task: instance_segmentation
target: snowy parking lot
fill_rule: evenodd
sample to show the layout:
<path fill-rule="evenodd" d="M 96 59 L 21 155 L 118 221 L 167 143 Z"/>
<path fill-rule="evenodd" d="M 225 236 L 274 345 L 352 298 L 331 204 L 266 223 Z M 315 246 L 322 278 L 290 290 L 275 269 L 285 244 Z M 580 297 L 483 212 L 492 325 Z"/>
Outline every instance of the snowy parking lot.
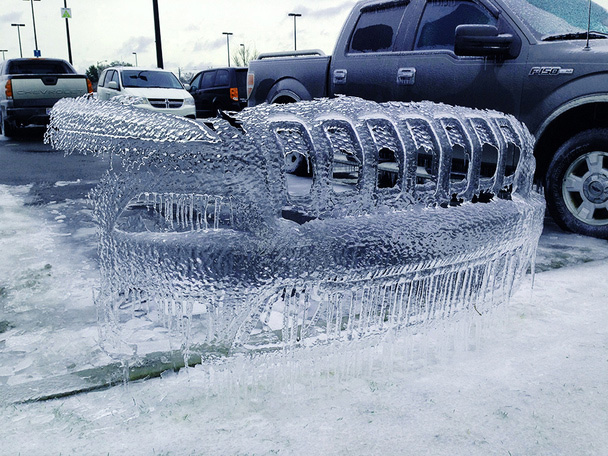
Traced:
<path fill-rule="evenodd" d="M 0 263 L 0 437 L 3 454 L 177 454 L 325 454 L 542 455 L 607 454 L 608 444 L 605 424 L 608 420 L 608 289 L 608 242 L 564 233 L 547 221 L 539 249 L 533 288 L 530 274 L 510 303 L 480 317 L 441 322 L 432 327 L 386 335 L 382 340 L 369 340 L 293 353 L 286 358 L 277 353 L 251 358 L 236 357 L 214 366 L 201 365 L 175 372 L 167 371 L 159 378 L 44 401 L 22 402 L 80 388 L 72 373 L 116 362 L 99 350 L 93 290 L 99 283 L 95 254 L 95 230 L 85 200 L 69 200 L 31 206 L 29 186 L 0 186 L 0 248 L 2 252 Z M 66 214 L 79 214 L 79 224 L 66 223 Z"/>

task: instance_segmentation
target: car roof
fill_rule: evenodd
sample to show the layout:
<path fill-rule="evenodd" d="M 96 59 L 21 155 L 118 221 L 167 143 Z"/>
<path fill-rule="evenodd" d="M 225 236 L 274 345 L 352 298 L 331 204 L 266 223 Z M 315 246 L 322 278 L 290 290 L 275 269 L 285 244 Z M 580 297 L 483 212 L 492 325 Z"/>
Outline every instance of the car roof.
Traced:
<path fill-rule="evenodd" d="M 203 70 L 202 69 L 199 73 L 211 71 L 224 70 L 233 70 L 237 71 L 248 70 L 248 67 L 217 67 L 215 68 L 210 68 Z"/>
<path fill-rule="evenodd" d="M 106 70 L 116 70 L 120 71 L 124 70 L 135 71 L 154 71 L 172 73 L 171 71 L 160 68 L 147 68 L 143 67 L 125 66 L 114 66 L 106 68 Z"/>
<path fill-rule="evenodd" d="M 18 62 L 19 61 L 34 61 L 32 60 L 41 61 L 55 61 L 68 62 L 64 59 L 58 58 L 45 58 L 39 57 L 41 58 L 31 57 L 27 57 L 25 58 L 14 58 L 6 59 L 6 61 Z"/>

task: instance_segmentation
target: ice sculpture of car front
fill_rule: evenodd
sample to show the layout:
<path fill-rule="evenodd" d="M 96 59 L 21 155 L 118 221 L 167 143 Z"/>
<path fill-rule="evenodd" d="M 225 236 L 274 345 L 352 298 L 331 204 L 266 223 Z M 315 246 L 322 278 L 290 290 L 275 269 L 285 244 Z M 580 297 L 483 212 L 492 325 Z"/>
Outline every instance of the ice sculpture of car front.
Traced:
<path fill-rule="evenodd" d="M 207 124 L 135 110 L 130 106 L 108 105 L 96 100 L 63 101 L 55 107 L 47 138 L 56 148 L 87 153 L 110 153 L 121 164 L 108 173 L 92 196 L 100 231 L 101 289 L 98 297 L 104 340 L 117 340 L 143 351 L 155 332 L 165 332 L 172 348 L 230 351 L 273 348 L 363 337 L 472 311 L 479 315 L 508 299 L 534 256 L 542 226 L 544 199 L 531 188 L 534 169 L 533 140 L 525 127 L 509 115 L 436 104 L 376 103 L 346 97 L 285 105 L 262 106 L 245 110 L 232 120 L 215 120 Z M 307 172 L 301 177 L 287 173 L 285 158 L 299 153 L 308 161 Z"/>

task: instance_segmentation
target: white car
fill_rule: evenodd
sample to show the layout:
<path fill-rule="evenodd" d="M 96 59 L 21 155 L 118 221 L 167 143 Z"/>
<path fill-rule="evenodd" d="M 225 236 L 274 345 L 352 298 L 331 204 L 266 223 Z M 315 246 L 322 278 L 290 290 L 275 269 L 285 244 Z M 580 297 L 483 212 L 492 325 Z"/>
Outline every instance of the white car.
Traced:
<path fill-rule="evenodd" d="M 111 67 L 104 70 L 100 77 L 97 89 L 97 95 L 100 100 L 109 100 L 115 97 L 120 97 L 120 100 L 138 107 L 175 115 L 195 118 L 195 106 L 194 99 L 172 72 L 160 69 L 151 69 L 132 67 Z"/>

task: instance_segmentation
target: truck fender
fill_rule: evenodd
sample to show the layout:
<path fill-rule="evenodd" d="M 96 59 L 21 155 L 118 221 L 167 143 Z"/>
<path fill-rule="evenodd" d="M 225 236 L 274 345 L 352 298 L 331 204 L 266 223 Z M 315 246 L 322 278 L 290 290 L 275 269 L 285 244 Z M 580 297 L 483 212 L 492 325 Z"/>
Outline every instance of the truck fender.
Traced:
<path fill-rule="evenodd" d="M 563 104 L 549 114 L 541 124 L 535 133 L 535 137 L 537 140 L 541 138 L 551 124 L 563 114 L 573 109 L 586 105 L 597 103 L 608 104 L 608 93 L 604 94 L 595 94 L 583 96 L 569 101 Z"/>
<path fill-rule="evenodd" d="M 561 85 L 553 89 L 551 93 L 533 110 L 529 114 L 530 119 L 539 119 L 538 125 L 528 125 L 528 126 L 538 141 L 553 121 L 568 111 L 586 104 L 599 103 L 605 102 L 608 96 L 608 87 L 606 83 L 606 72 L 585 75 L 566 81 Z"/>
<path fill-rule="evenodd" d="M 305 100 L 311 100 L 312 96 L 301 82 L 293 78 L 283 78 L 274 84 L 269 91 L 266 101 L 270 103 L 295 102 Z"/>

